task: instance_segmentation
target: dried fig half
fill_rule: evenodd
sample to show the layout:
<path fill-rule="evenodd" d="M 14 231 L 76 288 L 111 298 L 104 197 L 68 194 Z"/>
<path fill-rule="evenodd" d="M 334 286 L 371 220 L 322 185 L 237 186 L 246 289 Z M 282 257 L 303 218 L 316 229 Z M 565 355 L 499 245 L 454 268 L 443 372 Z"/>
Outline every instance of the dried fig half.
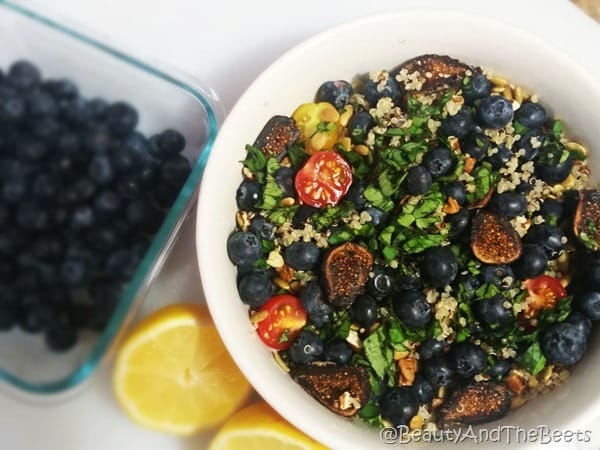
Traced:
<path fill-rule="evenodd" d="M 473 226 L 471 240 L 471 247 L 475 256 L 482 262 L 489 264 L 507 264 L 518 259 L 521 253 L 521 240 L 517 232 L 512 226 L 508 220 L 501 216 L 491 212 L 482 210 L 477 214 L 473 220 Z"/>
<path fill-rule="evenodd" d="M 409 78 L 403 83 L 406 91 L 417 90 L 424 92 L 430 92 L 450 88 L 458 88 L 467 74 L 471 67 L 463 63 L 458 60 L 445 55 L 427 54 L 410 59 L 393 70 L 394 75 L 400 75 L 400 78 L 404 78 L 403 73 L 408 77 L 415 72 L 418 72 L 417 80 L 419 81 L 420 89 L 413 88 Z"/>
<path fill-rule="evenodd" d="M 470 384 L 463 388 L 454 392 L 448 401 L 441 406 L 438 412 L 438 425 L 443 429 L 450 429 L 459 427 L 463 425 L 468 425 L 488 422 L 499 419 L 508 413 L 511 405 L 512 395 L 510 391 L 503 383 L 493 382 L 480 382 Z"/>
<path fill-rule="evenodd" d="M 329 301 L 333 305 L 341 308 L 345 308 L 350 306 L 358 295 L 362 294 L 370 271 L 373 264 L 373 256 L 366 248 L 350 241 L 331 250 L 325 257 L 323 268 L 326 294 Z"/>
<path fill-rule="evenodd" d="M 578 205 L 576 210 L 574 222 L 574 233 L 578 238 L 589 250 L 596 251 L 600 251 L 600 191 L 594 189 L 590 189 L 580 192 Z"/>
<path fill-rule="evenodd" d="M 334 413 L 347 417 L 352 417 L 366 404 L 371 394 L 371 390 L 368 373 L 363 367 L 355 366 L 337 365 L 333 363 L 315 363 L 308 365 L 303 365 L 291 371 L 291 377 L 313 397 Z"/>
<path fill-rule="evenodd" d="M 266 157 L 282 155 L 288 147 L 294 144 L 300 138 L 300 131 L 293 119 L 289 117 L 280 115 L 275 115 L 267 122 L 259 134 L 253 145 L 255 147 L 261 150 Z"/>

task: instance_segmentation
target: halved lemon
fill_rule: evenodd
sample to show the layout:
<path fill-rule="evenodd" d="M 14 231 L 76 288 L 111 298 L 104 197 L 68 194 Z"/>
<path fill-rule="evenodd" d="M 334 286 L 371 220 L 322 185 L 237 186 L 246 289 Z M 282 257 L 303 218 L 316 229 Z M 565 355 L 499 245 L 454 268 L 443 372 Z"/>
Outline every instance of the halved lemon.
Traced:
<path fill-rule="evenodd" d="M 209 445 L 209 450 L 322 450 L 327 448 L 312 439 L 287 422 L 265 402 L 261 402 L 249 406 L 234 415 L 222 426 Z"/>
<path fill-rule="evenodd" d="M 138 424 L 153 429 L 183 435 L 187 435 L 219 425 L 243 404 L 252 389 L 227 352 L 212 322 L 206 307 L 192 304 L 178 304 L 164 307 L 142 320 L 129 335 L 119 350 L 113 370 L 113 386 L 116 397 L 127 414 Z"/>

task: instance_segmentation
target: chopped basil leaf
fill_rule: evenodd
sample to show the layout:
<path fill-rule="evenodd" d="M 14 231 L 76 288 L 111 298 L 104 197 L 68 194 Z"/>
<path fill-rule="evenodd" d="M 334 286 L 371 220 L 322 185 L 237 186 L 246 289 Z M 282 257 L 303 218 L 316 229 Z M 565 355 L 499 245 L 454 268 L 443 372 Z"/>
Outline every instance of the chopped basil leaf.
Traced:
<path fill-rule="evenodd" d="M 295 206 L 275 208 L 270 211 L 268 217 L 270 221 L 277 225 L 282 225 L 287 222 L 291 221 L 295 214 L 299 206 L 293 205 Z"/>
<path fill-rule="evenodd" d="M 530 345 L 527 349 L 516 361 L 528 370 L 532 375 L 536 375 L 542 371 L 545 368 L 547 361 L 541 350 L 539 342 L 535 341 L 532 345 Z"/>
<path fill-rule="evenodd" d="M 554 308 L 543 309 L 539 315 L 539 322 L 545 325 L 564 321 L 569 315 L 571 311 L 572 296 L 568 296 L 560 300 L 559 300 Z"/>
<path fill-rule="evenodd" d="M 552 133 L 556 136 L 558 137 L 562 135 L 564 131 L 564 126 L 561 121 L 557 120 L 555 120 L 552 125 Z"/>
<path fill-rule="evenodd" d="M 366 200 L 367 200 L 375 207 L 385 212 L 388 212 L 392 210 L 394 205 L 393 201 L 385 196 L 383 194 L 380 190 L 369 184 L 365 189 L 363 194 Z"/>
<path fill-rule="evenodd" d="M 381 378 L 383 378 L 394 363 L 393 358 L 393 350 L 387 345 L 386 338 L 385 327 L 381 326 L 374 332 L 369 335 L 363 342 L 363 346 L 366 358 L 377 375 Z"/>
<path fill-rule="evenodd" d="M 262 151 L 250 145 L 246 145 L 247 156 L 245 160 L 242 161 L 242 164 L 246 167 L 253 173 L 257 173 L 265 169 L 267 163 L 267 159 Z"/>
<path fill-rule="evenodd" d="M 514 133 L 522 136 L 524 134 L 528 131 L 528 127 L 517 121 L 515 121 L 514 124 Z M 481 146 L 484 144 L 482 143 L 481 144 L 477 144 Z"/>
<path fill-rule="evenodd" d="M 490 190 L 494 185 L 497 177 L 488 162 L 484 162 L 475 168 L 473 172 L 473 176 L 475 180 L 475 200 L 481 200 L 486 197 Z"/>

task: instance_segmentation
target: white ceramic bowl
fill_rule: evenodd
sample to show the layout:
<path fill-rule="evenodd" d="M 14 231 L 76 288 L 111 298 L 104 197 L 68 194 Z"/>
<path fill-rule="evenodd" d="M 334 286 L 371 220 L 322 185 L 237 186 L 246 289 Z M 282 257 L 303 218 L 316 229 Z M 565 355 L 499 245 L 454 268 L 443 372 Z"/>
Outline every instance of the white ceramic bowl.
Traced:
<path fill-rule="evenodd" d="M 200 272 L 207 301 L 217 327 L 230 353 L 257 391 L 288 420 L 307 433 L 331 448 L 358 449 L 385 447 L 377 431 L 357 421 L 349 421 L 330 412 L 307 394 L 278 367 L 267 348 L 256 335 L 248 319 L 247 307 L 242 304 L 237 293 L 235 269 L 227 257 L 226 241 L 235 224 L 235 191 L 241 180 L 239 160 L 244 159 L 246 143 L 252 143 L 268 119 L 275 114 L 290 115 L 299 104 L 312 100 L 319 85 L 326 80 L 351 79 L 357 74 L 384 68 L 390 69 L 411 57 L 426 53 L 448 54 L 470 64 L 484 66 L 535 92 L 556 116 L 565 119 L 572 137 L 593 147 L 600 145 L 600 88 L 598 83 L 564 54 L 526 33 L 486 18 L 453 12 L 407 11 L 369 17 L 340 26 L 320 34 L 289 51 L 264 72 L 243 95 L 229 115 L 219 134 L 202 182 L 197 221 L 197 243 Z M 584 429 L 592 419 L 600 416 L 600 393 L 595 387 L 600 379 L 600 337 L 597 332 L 584 359 L 574 368 L 571 380 L 552 393 L 536 400 L 490 426 L 513 424 L 528 429 L 542 424 L 554 429 Z M 591 154 L 591 164 L 600 174 L 600 150 Z M 483 448 L 467 438 L 461 445 Z"/>

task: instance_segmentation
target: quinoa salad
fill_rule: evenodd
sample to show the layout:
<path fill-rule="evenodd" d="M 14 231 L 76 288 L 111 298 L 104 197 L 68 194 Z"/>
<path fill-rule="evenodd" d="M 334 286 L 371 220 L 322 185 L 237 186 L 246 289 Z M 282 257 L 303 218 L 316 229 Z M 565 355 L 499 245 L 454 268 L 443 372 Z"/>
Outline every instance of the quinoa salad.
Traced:
<path fill-rule="evenodd" d="M 247 145 L 241 181 L 236 193 L 238 212 L 226 246 L 229 257 L 236 266 L 239 297 L 249 308 L 249 319 L 260 339 L 272 350 L 277 364 L 323 406 L 340 415 L 362 420 L 376 427 L 408 425 L 412 430 L 446 429 L 496 420 L 568 379 L 570 367 L 584 356 L 593 322 L 600 320 L 600 192 L 589 186 L 588 149 L 569 136 L 568 126 L 550 113 L 542 98 L 488 71 L 442 55 L 419 55 L 389 70 L 377 70 L 350 80 L 324 81 L 311 100 L 268 121 L 252 145 Z"/>

